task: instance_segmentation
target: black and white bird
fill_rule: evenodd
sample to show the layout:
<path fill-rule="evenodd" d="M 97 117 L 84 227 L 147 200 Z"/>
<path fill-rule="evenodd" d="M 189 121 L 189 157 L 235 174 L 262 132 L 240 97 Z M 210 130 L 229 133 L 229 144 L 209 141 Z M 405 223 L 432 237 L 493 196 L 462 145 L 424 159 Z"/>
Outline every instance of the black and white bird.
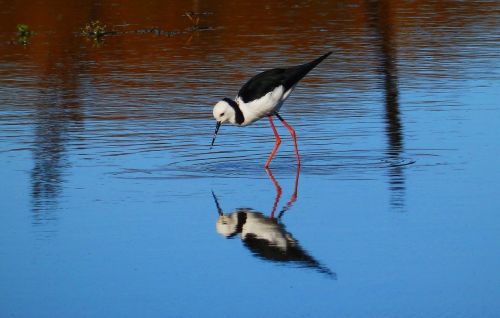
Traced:
<path fill-rule="evenodd" d="M 211 146 L 213 145 L 221 124 L 227 121 L 237 126 L 247 126 L 264 117 L 268 117 L 276 139 L 275 145 L 265 165 L 266 169 L 268 167 L 281 142 L 281 141 L 273 122 L 272 117 L 276 116 L 289 131 L 293 139 L 297 163 L 300 167 L 300 158 L 297 146 L 296 135 L 294 130 L 283 118 L 279 113 L 282 105 L 301 79 L 333 52 L 328 52 L 322 56 L 308 63 L 286 68 L 277 68 L 265 71 L 255 76 L 243 85 L 235 99 L 224 98 L 215 105 L 213 111 L 213 115 L 217 123 Z"/>
<path fill-rule="evenodd" d="M 285 226 L 281 221 L 281 215 L 277 218 L 266 216 L 262 213 L 249 208 L 238 208 L 233 212 L 228 214 L 224 213 L 214 193 L 212 193 L 219 216 L 216 225 L 217 232 L 227 238 L 239 237 L 243 243 L 245 247 L 249 249 L 253 255 L 263 260 L 283 264 L 294 264 L 302 267 L 314 269 L 321 273 L 328 275 L 331 279 L 336 279 L 337 275 L 327 267 L 322 264 L 311 255 L 307 250 L 302 247 L 297 239 L 295 239 L 291 233 L 287 231 Z"/>

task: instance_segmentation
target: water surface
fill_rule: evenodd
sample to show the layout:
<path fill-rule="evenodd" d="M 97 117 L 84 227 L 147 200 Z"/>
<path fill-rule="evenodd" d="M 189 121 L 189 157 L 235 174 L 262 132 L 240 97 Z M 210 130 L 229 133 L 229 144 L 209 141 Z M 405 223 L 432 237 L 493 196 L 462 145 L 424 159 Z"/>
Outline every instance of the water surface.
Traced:
<path fill-rule="evenodd" d="M 150 1 L 146 3 L 87 1 L 76 3 L 8 3 L 0 11 L 0 185 L 0 312 L 7 317 L 194 317 L 273 317 L 497 317 L 500 313 L 500 259 L 497 246 L 500 239 L 498 161 L 500 153 L 499 6 L 496 2 L 362 1 L 275 3 Z M 262 168 L 275 142 L 266 119 L 244 129 L 223 125 L 212 151 L 209 147 L 215 123 L 211 116 L 212 105 L 223 97 L 233 97 L 248 78 L 265 69 L 307 62 L 329 51 L 335 52 L 304 79 L 284 105 L 281 114 L 296 129 L 303 164 L 298 172 L 288 131 L 278 126 L 283 141 L 269 172 Z M 97 41 L 78 35 L 80 28 L 95 19 L 120 32 Z M 27 23 L 34 32 L 25 45 L 18 43 L 17 23 Z M 199 24 L 204 31 L 192 32 L 185 11 L 203 12 Z M 128 31 L 155 27 L 174 32 L 171 36 Z"/>

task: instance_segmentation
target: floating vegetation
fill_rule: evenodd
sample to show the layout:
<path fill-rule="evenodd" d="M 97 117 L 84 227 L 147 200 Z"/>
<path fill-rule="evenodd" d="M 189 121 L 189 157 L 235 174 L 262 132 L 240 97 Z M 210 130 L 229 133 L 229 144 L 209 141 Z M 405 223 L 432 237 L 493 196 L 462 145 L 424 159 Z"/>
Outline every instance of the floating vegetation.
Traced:
<path fill-rule="evenodd" d="M 18 35 L 21 36 L 29 36 L 31 35 L 31 31 L 29 30 L 29 26 L 25 24 L 17 24 L 16 29 L 17 27 Z"/>
<path fill-rule="evenodd" d="M 25 24 L 17 24 L 16 28 L 17 30 L 17 41 L 19 44 L 26 45 L 28 44 L 28 40 L 30 36 L 34 34 L 29 28 L 29 26 Z"/>
<path fill-rule="evenodd" d="M 185 14 L 184 15 L 192 22 L 193 26 L 197 26 L 199 25 L 200 15 L 196 15 L 195 13 L 191 12 L 185 12 Z"/>
<path fill-rule="evenodd" d="M 88 23 L 81 29 L 81 34 L 85 36 L 97 39 L 100 38 L 108 33 L 110 33 L 106 31 L 106 25 L 102 24 L 99 20 L 95 20 Z"/>
<path fill-rule="evenodd" d="M 209 12 L 203 12 L 197 13 L 189 11 L 184 13 L 184 17 L 185 15 L 191 22 L 192 26 L 185 29 L 190 32 L 208 30 L 212 30 L 212 28 L 207 26 L 200 26 L 199 21 L 200 23 L 200 16 L 204 16 L 211 15 L 211 13 Z"/>
<path fill-rule="evenodd" d="M 151 34 L 170 37 L 186 33 L 191 33 L 200 31 L 213 30 L 213 27 L 203 26 L 200 25 L 200 17 L 212 14 L 208 12 L 195 13 L 193 12 L 186 12 L 182 15 L 187 17 L 191 23 L 191 25 L 181 30 L 165 30 L 159 27 L 145 28 L 129 30 L 117 31 L 116 30 L 110 31 L 108 30 L 106 25 L 97 20 L 89 22 L 85 26 L 81 28 L 80 35 L 90 38 L 92 38 L 101 46 L 103 37 L 110 35 L 123 35 L 131 33 L 142 34 Z"/>
<path fill-rule="evenodd" d="M 93 39 L 93 47 L 101 47 L 103 44 L 103 40 L 104 36 L 118 34 L 118 32 L 114 31 L 108 31 L 106 25 L 102 23 L 98 20 L 95 20 L 88 23 L 80 30 L 80 35 Z"/>

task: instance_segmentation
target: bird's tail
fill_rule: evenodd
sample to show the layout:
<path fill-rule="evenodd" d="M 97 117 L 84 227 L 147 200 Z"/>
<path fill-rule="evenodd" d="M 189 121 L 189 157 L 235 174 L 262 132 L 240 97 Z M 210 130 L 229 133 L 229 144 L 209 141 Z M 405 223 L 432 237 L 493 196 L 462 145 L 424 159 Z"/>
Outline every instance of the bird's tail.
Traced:
<path fill-rule="evenodd" d="M 324 60 L 326 58 L 334 52 L 331 51 L 314 60 L 310 62 L 305 64 L 310 66 L 310 70 L 311 70 Z"/>
<path fill-rule="evenodd" d="M 331 51 L 310 62 L 286 70 L 287 74 L 287 79 L 284 84 L 286 89 L 290 88 L 297 84 L 300 80 L 327 57 L 333 53 Z"/>

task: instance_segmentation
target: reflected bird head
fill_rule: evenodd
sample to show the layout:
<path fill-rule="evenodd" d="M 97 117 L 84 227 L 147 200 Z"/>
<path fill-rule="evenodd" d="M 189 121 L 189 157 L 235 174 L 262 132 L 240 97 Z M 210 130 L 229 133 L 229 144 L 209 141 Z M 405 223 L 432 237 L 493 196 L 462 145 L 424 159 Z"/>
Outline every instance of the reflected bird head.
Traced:
<path fill-rule="evenodd" d="M 217 232 L 227 238 L 231 238 L 241 232 L 241 228 L 246 219 L 246 213 L 232 213 L 228 215 L 225 215 L 222 209 L 214 192 L 212 190 L 212 195 L 216 206 L 219 217 L 216 224 L 216 228 Z"/>
<path fill-rule="evenodd" d="M 231 238 L 232 237 L 238 233 L 238 219 L 237 214 L 233 214 L 227 215 L 220 215 L 217 221 L 216 225 L 216 229 L 219 234 L 222 235 L 227 238 Z"/>

